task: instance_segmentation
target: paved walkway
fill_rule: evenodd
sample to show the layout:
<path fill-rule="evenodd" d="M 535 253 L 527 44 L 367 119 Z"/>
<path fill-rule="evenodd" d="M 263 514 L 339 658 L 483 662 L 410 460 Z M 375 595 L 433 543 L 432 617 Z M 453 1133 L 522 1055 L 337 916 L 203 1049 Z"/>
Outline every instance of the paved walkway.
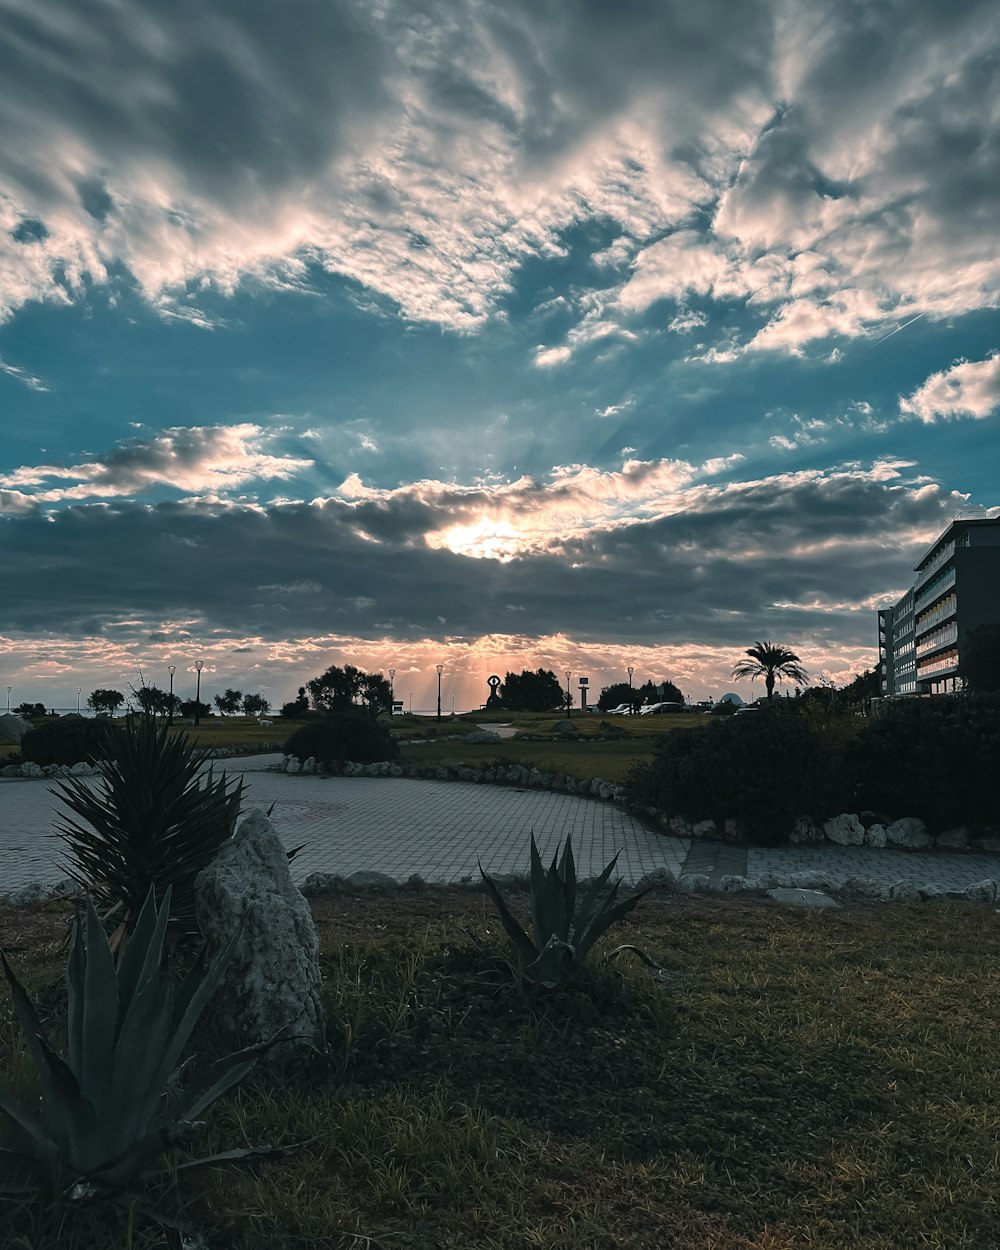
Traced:
<path fill-rule="evenodd" d="M 808 869 L 825 871 L 832 885 L 860 873 L 886 886 L 902 878 L 957 889 L 987 877 L 1000 880 L 1000 856 L 833 847 L 748 848 L 655 834 L 613 804 L 545 791 L 412 779 L 291 777 L 271 770 L 276 756 L 239 757 L 225 763 L 230 773 L 243 772 L 247 782 L 245 809 L 273 807 L 272 821 L 286 846 L 306 845 L 291 865 L 296 882 L 317 871 L 347 875 L 360 870 L 381 871 L 401 881 L 418 872 L 428 882 L 478 881 L 477 856 L 491 875 L 528 871 L 528 837 L 533 831 L 544 859 L 550 858 L 559 840 L 571 833 L 580 876 L 597 875 L 619 850 L 617 870 L 629 885 L 653 870 L 704 872 L 715 882 L 729 872 L 758 878 Z M 0 779 L 0 895 L 32 882 L 53 883 L 65 876 L 59 865 L 61 846 L 51 830 L 60 806 L 46 780 Z"/>

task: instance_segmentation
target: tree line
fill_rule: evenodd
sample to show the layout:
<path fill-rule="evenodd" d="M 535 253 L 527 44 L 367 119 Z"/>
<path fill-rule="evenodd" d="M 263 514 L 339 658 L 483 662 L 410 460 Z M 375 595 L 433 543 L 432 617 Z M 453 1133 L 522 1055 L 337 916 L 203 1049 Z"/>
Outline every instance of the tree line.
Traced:
<path fill-rule="evenodd" d="M 881 695 L 881 675 L 877 667 L 857 675 L 847 686 L 837 689 L 829 681 L 806 687 L 808 676 L 795 652 L 782 644 L 758 641 L 732 669 L 733 678 L 762 678 L 767 699 L 772 701 L 776 684 L 796 682 L 795 695 L 820 701 L 853 704 Z M 281 715 L 289 720 L 301 717 L 311 710 L 326 713 L 362 710 L 373 716 L 391 713 L 392 688 L 382 673 L 368 672 L 349 664 L 332 667 L 298 688 L 297 697 L 281 706 Z M 497 692 L 504 710 L 545 712 L 565 709 L 572 699 L 553 670 L 541 668 L 508 673 Z M 970 690 L 983 693 L 1000 691 L 1000 623 L 986 623 L 970 631 L 962 647 L 960 674 Z M 596 703 L 604 713 L 625 704 L 637 709 L 651 702 L 686 703 L 684 694 L 672 680 L 635 683 L 619 682 L 603 687 Z M 133 700 L 146 715 L 209 716 L 213 705 L 182 699 L 150 684 L 130 687 Z M 270 702 L 262 695 L 228 688 L 212 700 L 219 715 L 263 716 L 270 712 Z M 126 702 L 126 695 L 115 689 L 97 688 L 87 697 L 86 706 L 98 714 L 116 715 Z M 44 704 L 23 702 L 12 710 L 27 719 L 45 716 Z"/>

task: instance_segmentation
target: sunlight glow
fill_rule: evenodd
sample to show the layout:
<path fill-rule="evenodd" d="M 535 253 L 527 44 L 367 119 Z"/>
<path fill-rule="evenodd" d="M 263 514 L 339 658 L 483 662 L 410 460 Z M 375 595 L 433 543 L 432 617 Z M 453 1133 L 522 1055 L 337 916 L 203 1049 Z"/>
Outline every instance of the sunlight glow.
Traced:
<path fill-rule="evenodd" d="M 529 548 L 530 544 L 507 522 L 484 516 L 479 521 L 466 525 L 455 525 L 427 535 L 426 542 L 434 549 L 446 548 L 457 554 L 479 559 L 491 559 L 506 563 Z"/>

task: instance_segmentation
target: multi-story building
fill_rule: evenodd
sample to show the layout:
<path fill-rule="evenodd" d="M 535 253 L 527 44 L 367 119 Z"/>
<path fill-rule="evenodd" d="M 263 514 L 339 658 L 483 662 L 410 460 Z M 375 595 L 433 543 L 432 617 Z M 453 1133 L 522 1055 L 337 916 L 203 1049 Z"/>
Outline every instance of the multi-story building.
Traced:
<path fill-rule="evenodd" d="M 915 567 L 916 581 L 896 605 L 878 611 L 879 641 L 883 694 L 887 696 L 950 693 L 962 687 L 958 673 L 962 646 L 970 631 L 981 624 L 1000 621 L 1000 517 L 960 514 L 931 546 Z"/>

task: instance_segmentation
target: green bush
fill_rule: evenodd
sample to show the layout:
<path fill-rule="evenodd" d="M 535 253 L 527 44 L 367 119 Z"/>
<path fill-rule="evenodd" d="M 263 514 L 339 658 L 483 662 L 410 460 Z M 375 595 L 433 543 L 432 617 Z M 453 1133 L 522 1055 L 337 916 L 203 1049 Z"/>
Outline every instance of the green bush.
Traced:
<path fill-rule="evenodd" d="M 194 879 L 233 834 L 242 800 L 243 783 L 202 771 L 209 754 L 193 746 L 185 735 L 172 733 L 163 718 L 140 717 L 109 733 L 110 757 L 100 762 L 98 783 L 74 777 L 58 783 L 53 792 L 79 820 L 62 815 L 54 830 L 67 848 L 69 874 L 92 893 L 99 905 L 115 915 L 120 925 L 112 939 L 116 949 L 134 926 L 151 888 L 172 888 L 171 927 L 176 935 L 196 935 Z"/>
<path fill-rule="evenodd" d="M 346 761 L 357 763 L 371 763 L 398 760 L 400 754 L 397 742 L 384 723 L 363 714 L 342 713 L 330 716 L 318 721 L 304 725 L 291 735 L 284 746 L 284 753 L 303 760 L 312 757 L 324 765 L 341 764 Z"/>
<path fill-rule="evenodd" d="M 48 721 L 29 730 L 21 739 L 20 750 L 23 760 L 43 766 L 52 764 L 61 765 L 70 765 L 104 757 L 109 722 L 98 719 L 91 719 L 73 716 Z"/>
<path fill-rule="evenodd" d="M 713 819 L 719 824 L 732 816 L 743 823 L 752 841 L 771 846 L 785 841 L 798 815 L 828 816 L 839 782 L 837 755 L 823 734 L 795 709 L 782 703 L 753 713 L 715 718 L 705 727 L 675 730 L 658 741 L 653 762 L 634 767 L 625 783 L 631 802 L 695 820 Z"/>
<path fill-rule="evenodd" d="M 884 705 L 881 714 L 866 722 L 846 751 L 845 767 L 852 784 L 854 806 L 882 812 L 893 817 L 915 814 L 937 830 L 964 823 L 988 823 L 1000 821 L 1000 806 L 995 779 L 1000 753 L 1000 695 L 949 695 L 894 701 Z"/>

